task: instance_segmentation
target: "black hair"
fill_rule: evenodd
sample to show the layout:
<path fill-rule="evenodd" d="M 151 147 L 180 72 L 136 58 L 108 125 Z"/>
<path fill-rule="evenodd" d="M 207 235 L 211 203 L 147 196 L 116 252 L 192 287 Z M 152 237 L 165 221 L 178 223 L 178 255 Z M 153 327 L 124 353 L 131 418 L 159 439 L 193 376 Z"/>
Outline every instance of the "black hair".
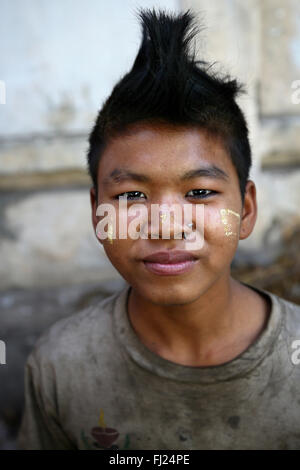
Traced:
<path fill-rule="evenodd" d="M 189 10 L 178 14 L 174 14 L 142 8 L 138 13 L 142 26 L 142 41 L 132 68 L 116 85 L 100 111 L 89 137 L 88 168 L 97 194 L 97 175 L 99 159 L 109 139 L 126 130 L 130 124 L 141 122 L 154 122 L 161 121 L 172 124 L 187 126 L 198 126 L 214 135 L 220 136 L 238 174 L 241 194 L 243 200 L 251 163 L 251 150 L 248 138 L 248 129 L 244 115 L 235 100 L 237 95 L 244 92 L 244 86 L 228 75 L 221 76 L 209 70 L 213 66 L 204 61 L 195 59 L 195 52 L 191 53 L 191 43 L 198 31 L 195 15 Z"/>

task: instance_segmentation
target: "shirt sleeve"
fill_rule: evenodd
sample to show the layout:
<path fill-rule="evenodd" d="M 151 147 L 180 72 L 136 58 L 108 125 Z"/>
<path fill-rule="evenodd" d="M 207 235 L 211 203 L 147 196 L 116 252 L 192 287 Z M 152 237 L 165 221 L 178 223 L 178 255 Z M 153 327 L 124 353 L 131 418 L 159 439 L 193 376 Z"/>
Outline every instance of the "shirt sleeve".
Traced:
<path fill-rule="evenodd" d="M 33 352 L 26 361 L 25 372 L 25 407 L 19 432 L 17 441 L 19 449 L 30 450 L 69 450 L 77 448 L 64 431 L 59 421 L 57 410 L 55 404 L 55 384 L 53 370 L 49 364 L 42 365 L 35 357 Z"/>

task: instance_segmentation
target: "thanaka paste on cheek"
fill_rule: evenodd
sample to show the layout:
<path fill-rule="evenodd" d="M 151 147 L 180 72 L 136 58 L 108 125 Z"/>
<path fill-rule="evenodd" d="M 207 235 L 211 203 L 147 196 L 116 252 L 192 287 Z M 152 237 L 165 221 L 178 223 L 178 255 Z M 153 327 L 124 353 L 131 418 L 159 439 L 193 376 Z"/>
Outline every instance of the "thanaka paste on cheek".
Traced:
<path fill-rule="evenodd" d="M 233 225 L 229 220 L 229 216 L 231 215 L 235 216 L 240 222 L 240 215 L 234 211 L 230 209 L 220 209 L 221 220 L 224 226 L 224 228 L 225 236 L 229 237 L 232 236 L 236 236 L 237 234 L 237 232 L 235 232 L 232 226 Z"/>
<path fill-rule="evenodd" d="M 113 245 L 113 228 L 112 224 L 108 224 L 108 226 L 107 237 L 111 245 L 112 243 Z"/>

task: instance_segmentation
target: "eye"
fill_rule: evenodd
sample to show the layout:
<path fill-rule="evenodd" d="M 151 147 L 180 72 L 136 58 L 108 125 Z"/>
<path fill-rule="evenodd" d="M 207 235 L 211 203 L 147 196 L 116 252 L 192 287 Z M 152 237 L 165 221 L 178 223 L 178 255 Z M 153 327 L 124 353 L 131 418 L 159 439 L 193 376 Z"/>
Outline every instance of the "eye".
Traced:
<path fill-rule="evenodd" d="M 125 192 L 120 194 L 116 196 L 115 195 L 115 199 L 120 199 L 120 197 L 125 197 L 128 199 L 126 200 L 131 200 L 140 199 L 139 194 L 145 194 L 139 191 L 131 191 L 129 192 Z"/>
<path fill-rule="evenodd" d="M 201 199 L 206 198 L 211 195 L 216 194 L 216 191 L 204 189 L 196 189 L 188 192 L 187 195 L 189 197 L 195 198 L 199 198 Z M 190 193 L 197 193 L 191 195 Z"/>

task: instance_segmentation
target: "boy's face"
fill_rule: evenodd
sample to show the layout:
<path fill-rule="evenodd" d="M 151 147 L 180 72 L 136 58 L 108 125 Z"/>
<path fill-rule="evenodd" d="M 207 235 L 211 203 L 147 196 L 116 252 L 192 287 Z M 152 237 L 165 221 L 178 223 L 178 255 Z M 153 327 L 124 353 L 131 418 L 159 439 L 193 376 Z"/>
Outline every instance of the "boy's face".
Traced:
<path fill-rule="evenodd" d="M 210 136 L 202 129 L 190 127 L 179 127 L 163 124 L 140 124 L 131 127 L 130 132 L 116 137 L 108 144 L 100 159 L 98 171 L 98 201 L 95 200 L 95 192 L 91 189 L 92 216 L 94 229 L 103 217 L 96 216 L 97 207 L 104 203 L 112 204 L 116 212 L 116 238 L 112 239 L 100 240 L 110 261 L 127 282 L 136 290 L 138 294 L 152 302 L 163 305 L 182 304 L 195 301 L 222 277 L 230 277 L 230 265 L 238 245 L 238 240 L 248 237 L 254 227 L 256 216 L 256 206 L 255 187 L 252 181 L 247 182 L 244 204 L 242 203 L 237 172 L 223 146 L 221 140 L 214 136 Z M 159 204 L 164 208 L 176 204 L 183 208 L 187 204 L 192 205 L 193 221 L 196 227 L 196 206 L 204 203 L 204 242 L 202 248 L 187 251 L 195 255 L 196 259 L 187 271 L 177 274 L 159 274 L 148 268 L 143 260 L 147 256 L 159 251 L 178 250 L 186 250 L 186 240 L 174 238 L 177 227 L 171 225 L 170 238 L 162 238 L 162 221 L 159 227 L 159 238 L 151 239 L 151 204 Z M 129 236 L 125 239 L 119 239 L 119 201 L 116 196 L 130 192 L 137 192 L 132 201 L 133 194 L 127 194 L 127 208 L 139 203 L 147 207 L 149 216 L 149 235 L 147 239 L 133 239 Z M 205 170 L 190 178 L 182 179 L 183 175 L 198 169 Z M 125 176 L 126 171 L 144 176 L 139 178 Z M 129 224 L 134 217 L 128 217 Z"/>

